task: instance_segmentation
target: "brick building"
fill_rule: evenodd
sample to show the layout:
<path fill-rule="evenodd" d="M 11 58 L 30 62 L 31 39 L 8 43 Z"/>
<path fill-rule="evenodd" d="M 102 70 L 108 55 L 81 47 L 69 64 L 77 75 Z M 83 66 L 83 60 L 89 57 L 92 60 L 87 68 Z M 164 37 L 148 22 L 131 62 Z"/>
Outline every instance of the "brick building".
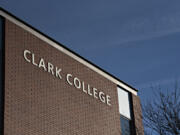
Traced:
<path fill-rule="evenodd" d="M 0 79 L 1 83 L 0 102 L 1 123 L 0 124 L 1 130 L 0 132 L 5 135 L 138 135 L 143 134 L 143 128 L 141 116 L 141 109 L 139 97 L 137 95 L 137 90 L 90 62 L 44 34 L 2 9 L 0 9 L 0 63 L 1 74 Z"/>

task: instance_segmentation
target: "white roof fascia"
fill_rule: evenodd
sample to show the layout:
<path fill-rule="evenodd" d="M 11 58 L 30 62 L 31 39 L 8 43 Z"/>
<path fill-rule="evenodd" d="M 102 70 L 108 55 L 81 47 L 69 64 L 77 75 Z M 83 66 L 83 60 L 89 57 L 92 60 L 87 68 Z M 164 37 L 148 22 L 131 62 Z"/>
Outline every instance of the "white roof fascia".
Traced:
<path fill-rule="evenodd" d="M 89 63 L 76 55 L 66 49 L 62 47 L 58 44 L 48 38 L 40 33 L 31 28 L 15 18 L 5 12 L 1 10 L 0 11 L 0 15 L 7 19 L 8 20 L 14 23 L 18 26 L 24 29 L 32 34 L 37 37 L 44 41 L 55 48 L 71 57 L 72 58 L 76 60 L 89 68 L 94 71 L 108 79 L 114 83 L 118 85 L 128 91 L 135 95 L 137 95 L 137 91 L 136 91 L 130 87 L 125 84 L 114 78 L 108 74 L 104 72 L 98 68 Z"/>

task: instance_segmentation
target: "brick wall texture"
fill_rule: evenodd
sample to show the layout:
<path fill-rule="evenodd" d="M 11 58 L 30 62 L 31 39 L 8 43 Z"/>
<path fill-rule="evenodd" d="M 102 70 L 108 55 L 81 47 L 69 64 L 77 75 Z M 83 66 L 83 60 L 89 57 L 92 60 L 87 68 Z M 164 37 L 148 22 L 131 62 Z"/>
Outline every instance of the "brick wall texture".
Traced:
<path fill-rule="evenodd" d="M 140 100 L 138 96 L 132 95 L 133 105 L 135 122 L 136 134 L 139 135 L 144 135 L 144 130 L 142 122 L 142 113 Z"/>
<path fill-rule="evenodd" d="M 118 110 L 117 87 L 114 83 L 103 77 L 62 52 L 58 50 L 21 28 L 6 19 L 5 24 L 5 101 L 4 124 L 4 134 L 7 135 L 120 135 L 120 118 Z M 65 75 L 69 73 L 83 81 L 111 96 L 111 107 L 103 103 L 98 99 L 93 98 L 75 87 L 68 84 Z M 47 62 L 50 62 L 54 65 L 62 69 L 61 76 L 62 74 L 62 80 L 56 77 L 31 63 L 29 63 L 24 59 L 23 54 L 26 49 L 34 53 L 35 55 L 35 60 L 37 64 L 41 57 Z M 135 106 L 136 110 L 134 114 L 139 113 L 139 99 L 138 101 L 134 95 Z"/>

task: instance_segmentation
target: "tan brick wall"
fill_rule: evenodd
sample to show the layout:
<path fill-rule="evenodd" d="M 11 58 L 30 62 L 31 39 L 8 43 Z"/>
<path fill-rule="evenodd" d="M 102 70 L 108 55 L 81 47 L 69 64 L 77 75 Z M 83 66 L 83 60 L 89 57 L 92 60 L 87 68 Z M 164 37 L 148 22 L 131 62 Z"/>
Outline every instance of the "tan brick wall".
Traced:
<path fill-rule="evenodd" d="M 100 75 L 66 55 L 19 27 L 12 23 L 6 20 L 5 35 L 5 119 L 4 131 L 5 135 L 120 135 L 120 124 L 118 108 L 117 92 L 116 85 Z M 86 82 L 107 94 L 111 96 L 111 102 L 112 106 L 109 106 L 103 103 L 99 100 L 89 96 L 76 88 L 67 84 L 65 74 L 70 73 L 73 75 Z M 62 68 L 62 78 L 61 80 L 55 77 L 30 63 L 26 62 L 23 56 L 23 51 L 27 49 L 34 53 L 36 58 L 43 57 L 46 61 L 50 62 L 59 67 Z"/>

